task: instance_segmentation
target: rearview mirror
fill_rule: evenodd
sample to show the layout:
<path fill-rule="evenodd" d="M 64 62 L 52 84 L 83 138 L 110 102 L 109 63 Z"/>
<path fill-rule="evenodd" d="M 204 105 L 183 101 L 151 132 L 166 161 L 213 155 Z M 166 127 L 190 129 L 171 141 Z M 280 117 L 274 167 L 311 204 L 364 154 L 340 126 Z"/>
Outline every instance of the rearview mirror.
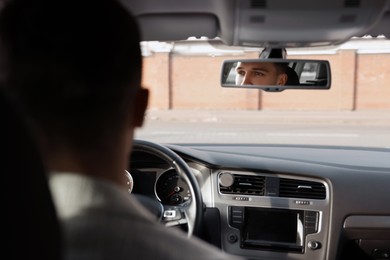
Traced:
<path fill-rule="evenodd" d="M 331 85 L 331 80 L 330 65 L 328 61 L 322 60 L 307 60 L 285 59 L 246 59 L 244 60 L 227 60 L 223 62 L 221 77 L 221 83 L 222 87 L 244 88 L 256 88 L 268 91 L 282 91 L 286 89 L 329 89 Z"/>

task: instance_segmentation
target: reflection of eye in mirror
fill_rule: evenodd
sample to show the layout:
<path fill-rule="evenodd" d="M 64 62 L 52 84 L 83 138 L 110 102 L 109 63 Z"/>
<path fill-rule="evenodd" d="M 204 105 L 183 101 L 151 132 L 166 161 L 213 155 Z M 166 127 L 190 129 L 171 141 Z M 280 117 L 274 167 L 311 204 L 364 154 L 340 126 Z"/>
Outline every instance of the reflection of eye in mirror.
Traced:
<path fill-rule="evenodd" d="M 251 60 L 232 60 L 224 62 L 222 70 L 221 85 L 224 87 L 234 87 L 257 88 L 269 91 L 281 91 L 285 89 L 330 89 L 330 67 L 328 61 L 316 60 L 298 60 L 276 59 L 253 59 Z"/>

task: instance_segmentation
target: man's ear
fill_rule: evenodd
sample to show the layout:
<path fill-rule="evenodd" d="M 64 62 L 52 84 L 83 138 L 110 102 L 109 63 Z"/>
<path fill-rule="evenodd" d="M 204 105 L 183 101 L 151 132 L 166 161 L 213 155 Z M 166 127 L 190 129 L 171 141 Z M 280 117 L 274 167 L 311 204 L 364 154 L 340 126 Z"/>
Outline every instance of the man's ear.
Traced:
<path fill-rule="evenodd" d="M 134 112 L 133 117 L 133 126 L 136 127 L 141 127 L 143 124 L 145 113 L 148 103 L 149 96 L 149 92 L 148 89 L 141 88 L 137 91 L 135 99 L 135 106 L 133 112 Z"/>
<path fill-rule="evenodd" d="M 277 82 L 278 85 L 282 85 L 282 86 L 286 85 L 288 78 L 287 74 L 285 73 L 281 73 L 283 74 L 279 74 Z"/>

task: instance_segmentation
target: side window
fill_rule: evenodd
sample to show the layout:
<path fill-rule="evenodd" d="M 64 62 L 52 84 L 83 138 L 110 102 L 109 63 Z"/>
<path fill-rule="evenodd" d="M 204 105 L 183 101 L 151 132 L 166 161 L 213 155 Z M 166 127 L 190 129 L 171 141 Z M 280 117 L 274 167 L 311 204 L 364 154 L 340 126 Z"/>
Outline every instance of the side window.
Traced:
<path fill-rule="evenodd" d="M 236 72 L 237 62 L 233 64 L 233 65 L 227 73 L 226 84 L 233 84 L 234 86 L 235 82 L 236 74 L 237 74 Z M 225 74 L 226 76 L 226 73 Z"/>

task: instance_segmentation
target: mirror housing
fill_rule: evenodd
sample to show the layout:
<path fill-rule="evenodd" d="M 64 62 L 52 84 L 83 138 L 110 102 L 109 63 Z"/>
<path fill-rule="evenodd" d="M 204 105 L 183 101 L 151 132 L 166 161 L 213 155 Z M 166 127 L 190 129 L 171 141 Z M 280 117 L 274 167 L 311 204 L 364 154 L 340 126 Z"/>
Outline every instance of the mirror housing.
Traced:
<path fill-rule="evenodd" d="M 279 92 L 288 89 L 316 89 L 318 90 L 329 89 L 331 85 L 331 73 L 329 61 L 324 60 L 310 60 L 273 58 L 275 59 L 248 59 L 224 60 L 221 72 L 221 86 L 235 88 L 254 88 L 261 89 L 265 91 Z"/>

